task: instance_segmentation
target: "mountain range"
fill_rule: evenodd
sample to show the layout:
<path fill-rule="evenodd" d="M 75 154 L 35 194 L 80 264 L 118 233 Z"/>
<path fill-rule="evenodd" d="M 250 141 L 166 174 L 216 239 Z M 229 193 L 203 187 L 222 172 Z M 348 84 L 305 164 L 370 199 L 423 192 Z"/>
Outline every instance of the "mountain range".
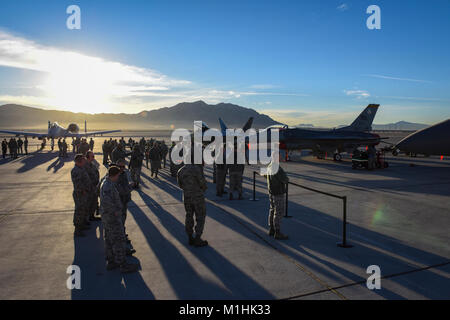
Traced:
<path fill-rule="evenodd" d="M 400 122 L 385 124 L 373 124 L 372 127 L 373 130 L 377 130 L 396 131 L 400 130 L 403 131 L 416 131 L 427 127 L 430 125 L 425 124 L 408 122 L 406 121 L 398 121 Z M 299 124 L 295 126 L 295 127 L 307 129 L 325 129 L 323 128 L 314 126 L 313 124 Z M 339 128 L 347 126 L 348 125 L 340 125 L 335 128 Z"/>
<path fill-rule="evenodd" d="M 218 118 L 221 117 L 230 128 L 241 128 L 249 117 L 254 117 L 253 128 L 263 128 L 280 123 L 267 116 L 249 108 L 227 103 L 221 103 L 214 105 L 209 105 L 202 101 L 184 102 L 171 107 L 166 107 L 154 110 L 145 111 L 135 114 L 112 114 L 107 113 L 97 114 L 76 113 L 65 111 L 46 110 L 19 105 L 9 104 L 0 106 L 0 128 L 5 129 L 47 129 L 47 121 L 56 122 L 66 127 L 69 123 L 77 123 L 83 130 L 85 119 L 89 130 L 111 129 L 134 130 L 141 130 L 181 128 L 193 129 L 193 121 L 200 120 L 208 124 L 212 128 L 219 128 Z"/>
<path fill-rule="evenodd" d="M 254 117 L 253 128 L 265 128 L 269 126 L 282 124 L 264 114 L 259 113 L 253 109 L 229 103 L 222 103 L 211 105 L 202 101 L 184 102 L 171 107 L 167 107 L 133 114 L 119 113 L 121 114 L 105 113 L 98 114 L 76 113 L 65 111 L 47 110 L 13 104 L 0 105 L 0 129 L 37 129 L 42 130 L 47 128 L 47 121 L 57 122 L 64 126 L 73 123 L 78 124 L 83 131 L 85 119 L 89 130 L 108 130 L 112 129 L 131 130 L 145 130 L 183 128 L 192 129 L 194 120 L 200 120 L 206 123 L 212 128 L 219 128 L 218 117 L 222 118 L 230 128 L 241 128 L 249 117 Z M 429 126 L 424 124 L 400 121 L 395 123 L 383 124 L 373 124 L 373 130 L 418 130 Z M 318 128 L 311 124 L 300 124 L 294 127 L 311 128 Z"/>

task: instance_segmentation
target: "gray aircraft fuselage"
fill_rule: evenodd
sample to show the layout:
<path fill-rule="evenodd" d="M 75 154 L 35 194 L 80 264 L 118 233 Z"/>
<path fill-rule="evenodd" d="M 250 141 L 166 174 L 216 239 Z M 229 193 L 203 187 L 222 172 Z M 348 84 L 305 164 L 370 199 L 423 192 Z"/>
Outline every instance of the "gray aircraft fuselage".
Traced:
<path fill-rule="evenodd" d="M 289 150 L 302 149 L 311 149 L 316 152 L 338 152 L 351 151 L 356 148 L 363 145 L 378 144 L 380 141 L 380 136 L 374 133 L 355 131 L 348 131 L 336 129 L 328 130 L 317 130 L 297 128 L 289 128 L 280 130 L 279 134 L 280 140 L 280 148 Z"/>
<path fill-rule="evenodd" d="M 429 155 L 448 156 L 450 155 L 450 118 L 444 121 L 409 135 L 400 141 L 394 148 L 402 151 L 406 153 Z"/>

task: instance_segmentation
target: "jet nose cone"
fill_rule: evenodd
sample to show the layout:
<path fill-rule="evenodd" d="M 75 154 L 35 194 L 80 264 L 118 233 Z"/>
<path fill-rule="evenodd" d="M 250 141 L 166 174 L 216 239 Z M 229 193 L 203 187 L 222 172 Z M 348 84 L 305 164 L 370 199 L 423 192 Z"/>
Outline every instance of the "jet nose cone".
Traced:
<path fill-rule="evenodd" d="M 411 145 L 411 139 L 408 137 L 406 137 L 396 144 L 395 148 L 403 151 L 407 151 L 408 150 L 410 145 Z"/>

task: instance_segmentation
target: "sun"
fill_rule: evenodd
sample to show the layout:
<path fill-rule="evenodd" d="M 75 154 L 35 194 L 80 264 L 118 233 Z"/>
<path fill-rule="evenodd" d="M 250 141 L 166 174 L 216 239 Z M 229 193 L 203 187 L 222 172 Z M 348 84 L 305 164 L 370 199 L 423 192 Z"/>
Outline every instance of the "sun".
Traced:
<path fill-rule="evenodd" d="M 75 55 L 63 64 L 61 61 L 55 61 L 52 65 L 51 71 L 47 75 L 46 79 L 41 87 L 46 93 L 47 99 L 51 105 L 57 106 L 73 112 L 94 113 L 98 113 L 111 111 L 112 105 L 112 100 L 115 89 L 114 79 L 105 67 L 103 62 L 92 59 L 87 59 L 83 56 L 79 55 Z"/>

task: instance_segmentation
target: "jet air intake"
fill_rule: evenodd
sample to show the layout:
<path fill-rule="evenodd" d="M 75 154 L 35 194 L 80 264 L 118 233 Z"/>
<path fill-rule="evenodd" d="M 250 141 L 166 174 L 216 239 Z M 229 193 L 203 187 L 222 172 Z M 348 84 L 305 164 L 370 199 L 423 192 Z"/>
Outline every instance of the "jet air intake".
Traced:
<path fill-rule="evenodd" d="M 77 124 L 73 123 L 69 124 L 69 125 L 67 129 L 68 132 L 73 133 L 77 133 L 79 132 L 79 128 Z"/>

